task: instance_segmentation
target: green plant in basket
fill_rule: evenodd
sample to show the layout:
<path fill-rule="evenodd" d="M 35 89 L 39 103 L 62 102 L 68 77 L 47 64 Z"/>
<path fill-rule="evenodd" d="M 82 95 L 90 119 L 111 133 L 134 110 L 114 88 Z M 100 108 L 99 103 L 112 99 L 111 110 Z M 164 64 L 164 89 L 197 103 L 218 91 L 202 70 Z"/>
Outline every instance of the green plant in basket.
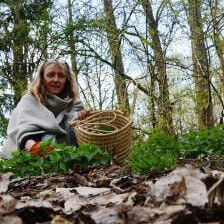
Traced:
<path fill-rule="evenodd" d="M 106 131 L 110 132 L 116 130 L 116 128 L 110 125 L 102 124 L 101 124 L 98 129 L 102 131 Z"/>

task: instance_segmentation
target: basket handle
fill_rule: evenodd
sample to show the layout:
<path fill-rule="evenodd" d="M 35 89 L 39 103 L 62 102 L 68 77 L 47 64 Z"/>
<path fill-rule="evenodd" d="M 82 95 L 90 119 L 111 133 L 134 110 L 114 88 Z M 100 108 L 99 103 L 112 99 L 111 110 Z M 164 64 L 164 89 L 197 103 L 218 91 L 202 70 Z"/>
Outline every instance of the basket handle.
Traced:
<path fill-rule="evenodd" d="M 85 122 L 99 115 L 100 114 L 106 113 L 103 111 L 95 111 L 90 113 L 93 115 L 88 116 L 84 121 L 83 119 L 84 123 L 87 123 Z M 116 118 L 117 116 L 115 112 L 111 110 L 110 112 L 115 116 L 110 120 L 106 122 L 103 123 L 105 124 L 109 124 L 113 122 Z"/>
<path fill-rule="evenodd" d="M 103 123 L 84 123 L 80 124 L 79 128 L 80 127 L 84 126 L 85 129 L 86 127 L 86 129 L 98 132 L 105 133 L 110 133 L 116 130 L 117 130 L 119 129 L 115 126 L 110 124 L 109 126 L 107 122 Z M 103 130 L 97 127 L 97 126 L 101 127 L 103 125 L 107 125 L 105 126 L 113 128 L 113 130 Z M 93 127 L 94 124 L 96 127 Z M 90 125 L 89 127 L 87 126 Z"/>
<path fill-rule="evenodd" d="M 70 124 L 73 126 L 79 124 L 90 124 L 99 125 L 103 123 L 98 122 L 89 122 L 87 121 L 99 115 L 100 114 L 106 113 L 103 111 L 91 111 L 89 116 L 83 120 L 79 120 L 77 119 L 70 121 Z M 115 112 L 111 110 L 110 112 L 115 116 L 110 120 L 106 122 L 104 122 L 104 124 L 108 124 L 107 125 L 112 123 L 114 120 L 115 122 L 115 120 L 117 116 Z"/>

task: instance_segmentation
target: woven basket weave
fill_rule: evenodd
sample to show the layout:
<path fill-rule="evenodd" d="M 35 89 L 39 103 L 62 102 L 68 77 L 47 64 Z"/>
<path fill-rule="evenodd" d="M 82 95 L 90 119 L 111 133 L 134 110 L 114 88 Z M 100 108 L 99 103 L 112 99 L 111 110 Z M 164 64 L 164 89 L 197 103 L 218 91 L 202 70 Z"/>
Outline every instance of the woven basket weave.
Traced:
<path fill-rule="evenodd" d="M 107 110 L 105 111 L 98 111 L 92 112 L 90 116 L 83 120 L 76 120 L 71 122 L 76 134 L 79 143 L 89 143 L 97 145 L 100 149 L 106 149 L 112 156 L 114 162 L 118 164 L 123 164 L 127 158 L 131 155 L 132 149 L 132 117 L 128 118 L 122 115 L 122 113 L 118 111 Z"/>

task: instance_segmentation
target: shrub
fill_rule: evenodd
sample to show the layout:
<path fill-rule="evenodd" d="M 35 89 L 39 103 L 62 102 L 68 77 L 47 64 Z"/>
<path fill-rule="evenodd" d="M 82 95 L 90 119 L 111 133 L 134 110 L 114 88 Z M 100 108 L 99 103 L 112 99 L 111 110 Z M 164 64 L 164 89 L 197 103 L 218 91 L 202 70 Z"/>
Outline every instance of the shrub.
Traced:
<path fill-rule="evenodd" d="M 66 173 L 70 170 L 78 167 L 81 168 L 86 168 L 90 166 L 99 166 L 103 165 L 107 163 L 111 160 L 111 156 L 105 151 L 100 150 L 97 146 L 88 144 L 82 144 L 77 148 L 70 146 L 56 144 L 54 151 L 49 153 L 46 157 L 42 157 L 31 154 L 25 151 L 17 151 L 13 153 L 13 157 L 8 160 L 0 160 L 0 173 L 13 172 L 13 177 L 34 176 L 49 173 L 62 172 Z M 44 147 L 49 146 L 51 143 L 46 141 L 41 144 L 41 150 L 44 151 Z"/>
<path fill-rule="evenodd" d="M 222 155 L 224 152 L 224 130 L 219 126 L 209 129 L 202 129 L 197 131 L 193 130 L 188 132 L 189 133 L 184 134 L 179 137 L 179 142 L 180 154 L 185 157 L 197 158 L 212 157 L 216 157 Z"/>
<path fill-rule="evenodd" d="M 175 166 L 178 156 L 178 143 L 174 138 L 173 136 L 170 136 L 161 131 L 156 130 L 152 132 L 147 140 L 143 142 L 138 142 L 134 144 L 133 149 L 132 157 L 130 158 L 129 163 L 134 170 L 141 173 L 147 173 L 151 170 L 155 169 L 159 171 L 162 171 L 166 169 L 169 169 Z"/>

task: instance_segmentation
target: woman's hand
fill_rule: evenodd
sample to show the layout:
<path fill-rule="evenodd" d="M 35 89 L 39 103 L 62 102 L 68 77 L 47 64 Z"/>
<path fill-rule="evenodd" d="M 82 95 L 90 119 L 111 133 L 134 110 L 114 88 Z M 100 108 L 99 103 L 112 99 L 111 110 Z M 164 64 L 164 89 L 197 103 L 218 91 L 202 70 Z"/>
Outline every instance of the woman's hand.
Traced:
<path fill-rule="evenodd" d="M 36 143 L 34 140 L 30 139 L 28 139 L 25 144 L 25 149 L 28 151 L 30 151 L 31 147 Z"/>
<path fill-rule="evenodd" d="M 78 112 L 78 119 L 81 120 L 85 119 L 86 117 L 90 115 L 91 111 L 90 113 L 90 110 L 82 110 Z"/>
<path fill-rule="evenodd" d="M 29 153 L 30 153 L 34 155 L 40 155 L 40 151 L 39 146 L 40 148 L 40 144 L 39 140 L 38 142 L 33 141 L 35 140 L 29 139 L 26 141 L 25 148 Z"/>
<path fill-rule="evenodd" d="M 32 146 L 32 147 L 27 151 L 33 155 L 37 155 L 42 156 L 40 149 L 40 142 L 35 142 Z"/>
<path fill-rule="evenodd" d="M 56 146 L 50 145 L 52 146 L 45 146 L 44 151 L 42 151 L 40 150 L 41 142 L 37 141 L 36 143 L 34 140 L 30 139 L 26 141 L 25 147 L 27 151 L 33 155 L 37 155 L 43 157 L 44 157 L 49 153 L 53 151 L 54 151 L 55 147 Z"/>

